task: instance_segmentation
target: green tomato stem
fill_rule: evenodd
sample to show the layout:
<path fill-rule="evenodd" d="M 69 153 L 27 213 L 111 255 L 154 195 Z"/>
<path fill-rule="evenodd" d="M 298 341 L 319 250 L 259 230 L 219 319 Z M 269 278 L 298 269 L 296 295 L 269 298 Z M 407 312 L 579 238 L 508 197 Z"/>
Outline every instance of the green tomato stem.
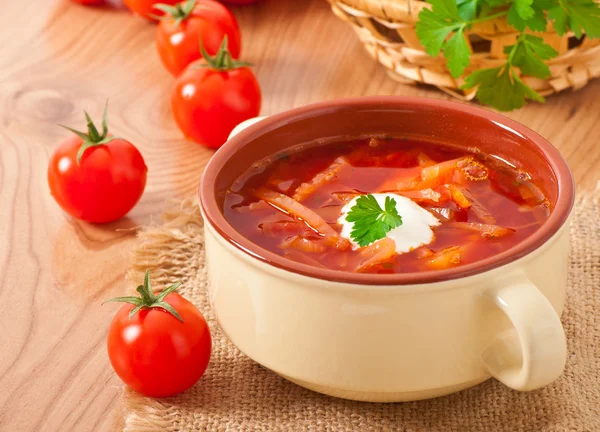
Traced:
<path fill-rule="evenodd" d="M 104 111 L 102 122 L 102 133 L 99 132 L 93 121 L 88 113 L 84 111 L 87 127 L 87 134 L 72 128 L 62 125 L 58 125 L 70 131 L 81 138 L 82 142 L 77 154 L 77 164 L 80 165 L 81 159 L 87 148 L 104 145 L 118 137 L 112 136 L 108 137 L 107 114 L 108 102 L 107 100 Z"/>
<path fill-rule="evenodd" d="M 172 305 L 164 301 L 165 297 L 169 294 L 176 291 L 176 289 L 180 286 L 180 282 L 176 282 L 164 290 L 157 296 L 153 293 L 150 281 L 150 277 L 149 270 L 146 270 L 143 284 L 137 287 L 136 289 L 140 296 L 136 296 L 116 297 L 108 300 L 103 303 L 114 302 L 122 302 L 135 305 L 134 306 L 129 313 L 130 320 L 139 310 L 156 308 L 164 310 L 172 315 L 178 320 L 183 323 L 183 320 L 179 314 Z"/>
<path fill-rule="evenodd" d="M 251 66 L 251 63 L 234 60 L 228 48 L 228 36 L 225 35 L 218 51 L 215 56 L 210 56 L 205 49 L 202 39 L 200 42 L 200 51 L 206 63 L 207 64 L 200 64 L 195 68 L 203 68 L 208 67 L 208 68 L 220 71 L 226 71 L 243 67 Z"/>

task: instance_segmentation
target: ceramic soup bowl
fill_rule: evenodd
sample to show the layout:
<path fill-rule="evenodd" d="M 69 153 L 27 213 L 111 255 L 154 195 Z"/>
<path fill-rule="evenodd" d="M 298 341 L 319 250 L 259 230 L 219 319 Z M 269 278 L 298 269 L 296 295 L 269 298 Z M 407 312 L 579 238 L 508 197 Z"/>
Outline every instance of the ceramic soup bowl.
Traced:
<path fill-rule="evenodd" d="M 514 390 L 529 391 L 546 385 L 560 377 L 566 361 L 566 340 L 559 318 L 564 306 L 567 278 L 569 231 L 568 222 L 574 199 L 573 177 L 558 151 L 538 134 L 503 116 L 468 105 L 430 99 L 395 97 L 373 97 L 326 102 L 299 108 L 263 119 L 236 134 L 215 154 L 205 170 L 200 189 L 200 202 L 205 221 L 210 301 L 222 330 L 243 353 L 267 368 L 304 387 L 333 396 L 357 400 L 388 402 L 431 398 L 464 389 L 493 377 Z M 237 232 L 223 216 L 224 191 L 254 162 L 301 143 L 315 143 L 335 137 L 351 137 L 370 133 L 408 134 L 432 141 L 479 148 L 525 169 L 545 191 L 554 209 L 541 228 L 516 246 L 493 257 L 447 270 L 401 274 L 362 274 L 317 268 L 285 259 L 254 244 Z"/>

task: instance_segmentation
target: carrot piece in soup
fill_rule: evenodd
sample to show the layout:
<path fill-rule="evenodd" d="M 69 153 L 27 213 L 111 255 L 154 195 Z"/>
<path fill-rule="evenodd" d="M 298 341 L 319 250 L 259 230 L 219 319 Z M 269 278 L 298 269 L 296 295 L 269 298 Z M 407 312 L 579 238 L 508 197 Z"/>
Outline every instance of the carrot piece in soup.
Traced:
<path fill-rule="evenodd" d="M 454 171 L 459 165 L 462 161 L 463 164 L 468 158 L 463 157 L 455 159 L 446 161 L 427 167 L 423 168 L 421 172 L 421 179 L 424 181 L 431 180 L 435 180 L 441 184 L 446 182 L 451 179 Z"/>
<path fill-rule="evenodd" d="M 362 260 L 356 268 L 355 271 L 360 272 L 365 271 L 374 266 L 388 261 L 396 255 L 395 244 L 393 240 L 386 237 L 371 244 L 360 250 L 359 254 Z"/>
<path fill-rule="evenodd" d="M 297 201 L 301 201 L 313 193 L 313 192 L 324 184 L 333 180 L 344 167 L 349 166 L 348 160 L 344 157 L 338 157 L 328 168 L 316 175 L 313 179 L 308 182 L 302 183 L 296 190 L 292 198 Z"/>
<path fill-rule="evenodd" d="M 470 202 L 459 188 L 452 184 L 446 185 L 446 187 L 450 193 L 451 199 L 456 205 L 462 209 L 468 209 L 472 206 L 471 202 Z"/>
<path fill-rule="evenodd" d="M 405 179 L 403 180 L 395 181 L 391 184 L 389 188 L 386 187 L 389 182 L 382 187 L 382 191 L 384 192 L 388 190 L 409 191 L 419 189 L 420 184 L 420 180 L 414 179 Z"/>
<path fill-rule="evenodd" d="M 424 153 L 420 153 L 417 155 L 417 159 L 419 166 L 423 168 L 432 166 L 436 164 L 436 162 Z"/>
<path fill-rule="evenodd" d="M 324 242 L 339 249 L 346 249 L 351 245 L 348 241 L 342 237 L 320 216 L 312 210 L 286 195 L 263 188 L 260 188 L 254 191 L 255 196 L 266 201 L 279 210 L 292 216 L 297 219 L 304 221 L 307 225 L 315 231 L 324 236 Z"/>
<path fill-rule="evenodd" d="M 452 182 L 462 184 L 468 179 L 472 181 L 478 181 L 487 179 L 488 175 L 488 170 L 483 164 L 473 159 L 473 157 L 463 157 L 439 163 L 422 169 L 421 180 L 426 180 L 437 179 L 439 184 Z"/>
<path fill-rule="evenodd" d="M 502 227 L 497 225 L 486 224 L 469 222 L 452 222 L 447 225 L 457 228 L 462 229 L 469 230 L 481 233 L 482 237 L 487 238 L 500 238 L 506 236 L 515 232 L 515 230 L 511 228 Z"/>
<path fill-rule="evenodd" d="M 284 249 L 293 248 L 300 250 L 304 252 L 313 253 L 319 253 L 324 252 L 328 249 L 323 243 L 299 236 L 293 236 L 283 241 L 279 246 Z"/>
<path fill-rule="evenodd" d="M 406 191 L 393 191 L 397 194 L 411 199 L 416 202 L 421 203 L 425 202 L 434 203 L 439 203 L 442 198 L 442 194 L 439 193 L 430 188 L 426 189 Z"/>
<path fill-rule="evenodd" d="M 460 169 L 455 169 L 452 175 L 451 182 L 457 185 L 463 185 L 468 182 L 467 181 L 467 176 L 464 170 Z"/>
<path fill-rule="evenodd" d="M 434 252 L 426 246 L 422 246 L 414 251 L 416 256 L 418 259 L 422 259 L 430 257 L 434 255 Z"/>
<path fill-rule="evenodd" d="M 437 217 L 443 221 L 447 222 L 448 221 L 452 221 L 456 220 L 457 216 L 457 212 L 454 210 L 450 208 L 444 207 L 434 207 L 430 208 L 426 208 Z"/>
<path fill-rule="evenodd" d="M 454 247 L 449 247 L 435 253 L 428 258 L 427 264 L 431 269 L 440 270 L 447 269 L 460 264 L 462 260 L 462 250 L 460 246 L 452 246 Z"/>
<path fill-rule="evenodd" d="M 419 175 L 411 179 L 400 179 L 396 181 L 394 190 L 418 190 L 422 189 L 435 188 L 446 183 L 453 182 L 464 183 L 464 175 L 459 173 L 455 175 L 461 166 L 464 166 L 471 158 L 467 157 L 463 157 L 438 163 L 422 168 Z"/>
<path fill-rule="evenodd" d="M 412 168 L 404 168 L 399 176 L 391 178 L 385 181 L 378 189 L 380 192 L 418 190 L 421 189 L 433 188 L 437 186 L 437 183 L 432 181 L 424 182 L 420 179 L 420 167 L 414 167 Z"/>

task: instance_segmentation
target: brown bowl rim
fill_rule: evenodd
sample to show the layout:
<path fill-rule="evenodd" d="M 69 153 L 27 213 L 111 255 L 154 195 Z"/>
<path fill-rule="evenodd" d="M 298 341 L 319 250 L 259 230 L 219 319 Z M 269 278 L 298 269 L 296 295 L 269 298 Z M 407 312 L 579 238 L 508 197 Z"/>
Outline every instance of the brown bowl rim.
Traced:
<path fill-rule="evenodd" d="M 461 278 L 485 272 L 510 263 L 529 254 L 544 244 L 565 224 L 574 204 L 574 182 L 570 169 L 558 150 L 544 138 L 529 128 L 503 115 L 471 105 L 443 100 L 417 97 L 391 96 L 375 96 L 325 101 L 307 105 L 267 117 L 245 129 L 225 143 L 215 154 L 206 166 L 199 189 L 200 204 L 207 222 L 229 243 L 252 258 L 278 268 L 309 277 L 336 282 L 365 285 L 407 285 L 433 283 Z M 315 116 L 340 108 L 356 107 L 358 109 L 379 104 L 394 105 L 400 108 L 411 106 L 435 107 L 444 110 L 458 111 L 481 117 L 519 133 L 535 143 L 542 151 L 557 179 L 558 191 L 557 202 L 553 211 L 543 226 L 520 243 L 497 255 L 456 268 L 424 272 L 389 274 L 354 273 L 338 270 L 319 268 L 293 261 L 265 249 L 251 242 L 228 223 L 217 204 L 214 185 L 220 169 L 231 155 L 238 149 L 262 134 L 292 121 Z"/>

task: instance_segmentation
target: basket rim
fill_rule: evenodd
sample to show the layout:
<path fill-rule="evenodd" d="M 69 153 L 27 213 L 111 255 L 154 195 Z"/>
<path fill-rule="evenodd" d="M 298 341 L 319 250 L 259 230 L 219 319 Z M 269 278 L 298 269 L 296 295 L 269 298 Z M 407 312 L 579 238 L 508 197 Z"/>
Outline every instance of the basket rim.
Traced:
<path fill-rule="evenodd" d="M 372 4 L 372 11 L 370 7 L 368 13 L 377 18 L 385 20 L 401 20 L 397 17 L 391 16 L 384 11 L 389 10 L 393 10 L 400 2 L 407 3 L 413 0 L 328 0 L 332 3 L 342 3 L 356 10 L 365 12 L 363 6 L 366 4 Z M 378 14 L 373 12 L 378 10 Z M 424 4 L 426 2 L 422 0 Z"/>
<path fill-rule="evenodd" d="M 406 16 L 411 13 L 410 8 L 399 8 L 398 5 L 402 3 L 409 4 L 413 1 L 423 3 L 424 7 L 428 7 L 429 3 L 425 0 L 328 0 L 329 3 L 338 7 L 344 7 L 369 16 L 384 24 L 385 22 L 392 23 L 411 23 L 413 26 L 417 19 L 411 20 L 406 20 Z M 467 32 L 490 37 L 513 35 L 521 33 L 511 26 L 511 30 L 503 29 L 498 29 L 492 32 L 484 30 L 490 27 L 484 23 L 477 23 Z M 553 25 L 549 24 L 543 34 L 558 35 Z M 507 23 L 507 17 L 500 17 L 489 21 L 489 23 Z M 398 16 L 394 16 L 391 12 L 396 8 L 400 11 Z M 570 31 L 560 37 L 572 36 L 574 32 Z M 600 0 L 595 1 L 600 2 Z"/>

